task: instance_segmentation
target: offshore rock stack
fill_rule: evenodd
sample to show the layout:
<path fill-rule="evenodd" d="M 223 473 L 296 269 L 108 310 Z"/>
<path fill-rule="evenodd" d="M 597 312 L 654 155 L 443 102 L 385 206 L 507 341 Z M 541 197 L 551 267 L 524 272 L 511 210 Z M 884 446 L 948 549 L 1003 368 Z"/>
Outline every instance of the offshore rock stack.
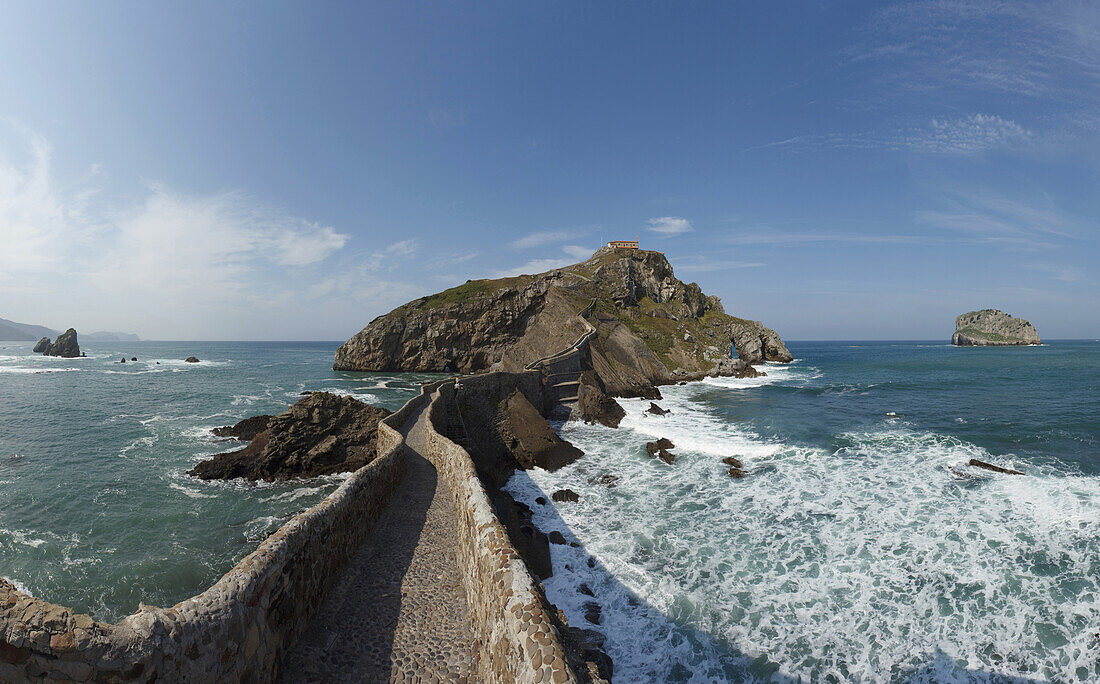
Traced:
<path fill-rule="evenodd" d="M 74 358 L 82 356 L 78 343 L 77 330 L 70 328 L 59 336 L 55 342 L 51 343 L 48 337 L 41 338 L 32 351 L 45 355 L 66 358 Z"/>

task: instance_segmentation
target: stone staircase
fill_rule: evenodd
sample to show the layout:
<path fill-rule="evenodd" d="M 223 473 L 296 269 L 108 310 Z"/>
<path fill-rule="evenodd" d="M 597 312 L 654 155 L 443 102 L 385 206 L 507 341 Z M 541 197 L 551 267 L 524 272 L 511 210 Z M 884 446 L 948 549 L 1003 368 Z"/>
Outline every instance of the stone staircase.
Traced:
<path fill-rule="evenodd" d="M 552 415 L 568 416 L 576 409 L 579 398 L 580 376 L 584 369 L 584 358 L 589 341 L 597 331 L 585 318 L 595 307 L 595 299 L 577 315 L 586 327 L 586 331 L 571 345 L 551 355 L 526 365 L 526 370 L 539 370 L 543 371 L 548 402 L 552 405 L 547 408 Z"/>

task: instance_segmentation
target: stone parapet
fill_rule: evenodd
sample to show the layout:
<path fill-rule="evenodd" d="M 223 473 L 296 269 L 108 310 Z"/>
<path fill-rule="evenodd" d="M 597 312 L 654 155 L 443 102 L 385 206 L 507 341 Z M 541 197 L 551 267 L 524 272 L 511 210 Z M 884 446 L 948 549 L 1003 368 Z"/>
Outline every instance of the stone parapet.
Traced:
<path fill-rule="evenodd" d="M 445 436 L 446 402 L 453 401 L 453 384 L 438 385 L 439 394 L 432 400 L 429 417 L 431 424 L 427 457 L 446 481 L 454 497 L 460 524 L 458 535 L 461 568 L 478 654 L 478 674 L 483 681 L 525 684 L 577 682 L 577 677 L 567 662 L 561 639 L 548 614 L 536 581 L 510 541 L 505 528 L 497 517 L 468 452 Z M 462 378 L 461 383 L 493 383 L 492 377 L 506 374 L 490 374 L 476 378 Z M 499 381 L 512 382 L 525 379 L 525 373 L 513 378 L 497 377 Z"/>
<path fill-rule="evenodd" d="M 379 457 L 350 476 L 340 487 L 321 502 L 290 520 L 206 591 L 167 609 L 141 605 L 138 611 L 114 624 L 101 623 L 63 607 L 23 594 L 10 583 L 0 579 L 0 682 L 47 681 L 145 682 L 259 682 L 275 680 L 282 657 L 314 615 L 327 589 L 337 578 L 387 504 L 405 472 L 404 441 L 397 428 L 428 399 L 423 394 L 378 424 Z"/>

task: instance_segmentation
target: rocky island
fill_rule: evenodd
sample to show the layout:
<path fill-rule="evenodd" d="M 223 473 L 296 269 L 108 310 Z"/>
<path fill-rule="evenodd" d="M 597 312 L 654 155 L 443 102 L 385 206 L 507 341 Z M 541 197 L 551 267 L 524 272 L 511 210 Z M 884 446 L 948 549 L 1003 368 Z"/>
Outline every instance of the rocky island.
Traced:
<path fill-rule="evenodd" d="M 611 396 L 660 397 L 657 386 L 714 375 L 756 375 L 751 365 L 766 361 L 789 362 L 793 358 L 778 335 L 761 323 L 726 314 L 718 297 L 705 295 L 697 284 L 678 281 L 666 257 L 660 252 L 608 245 L 581 263 L 537 274 L 490 280 L 476 280 L 408 303 L 375 319 L 338 349 L 333 366 L 335 370 L 448 372 L 521 371 L 538 361 L 547 359 L 585 338 L 588 374 L 578 381 Z"/>
<path fill-rule="evenodd" d="M 36 353 L 42 353 L 43 355 L 67 358 L 75 358 L 81 356 L 78 341 L 77 331 L 70 327 L 68 330 L 57 337 L 56 341 L 51 342 L 48 337 L 41 338 L 32 350 Z"/>
<path fill-rule="evenodd" d="M 1029 321 L 1014 317 L 1002 311 L 994 309 L 985 309 L 978 311 L 971 311 L 956 317 L 956 328 L 952 338 L 952 344 L 958 346 L 1021 346 L 1042 344 L 1036 329 Z"/>

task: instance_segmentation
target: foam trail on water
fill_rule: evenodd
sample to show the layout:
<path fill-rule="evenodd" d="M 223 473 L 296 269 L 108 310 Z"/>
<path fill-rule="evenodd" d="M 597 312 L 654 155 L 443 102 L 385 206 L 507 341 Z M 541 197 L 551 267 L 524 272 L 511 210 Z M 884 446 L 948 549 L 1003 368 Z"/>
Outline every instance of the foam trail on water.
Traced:
<path fill-rule="evenodd" d="M 762 678 L 772 670 L 748 662 L 760 656 L 778 665 L 778 675 L 812 681 L 988 681 L 996 675 L 1074 681 L 1100 679 L 1096 635 L 1100 621 L 1100 481 L 1058 466 L 1039 466 L 992 454 L 969 442 L 899 424 L 833 436 L 837 448 L 827 450 L 763 439 L 749 428 L 724 422 L 693 398 L 705 385 L 667 387 L 661 405 L 673 412 L 661 418 L 642 414 L 649 401 L 620 400 L 628 414 L 618 430 L 572 422 L 561 427 L 562 435 L 584 450 L 586 457 L 556 472 L 517 473 L 508 488 L 535 510 L 536 523 L 575 539 L 583 548 L 552 545 L 556 573 L 545 583 L 552 601 L 563 607 L 571 623 L 606 631 L 618 681 L 724 681 L 741 667 Z M 679 458 L 671 467 L 646 455 L 643 444 L 659 436 L 672 438 Z M 968 467 L 969 458 L 1025 468 L 1027 477 L 1007 477 Z M 567 486 L 580 494 L 580 502 L 540 506 L 533 499 Z M 751 475 L 743 480 L 731 480 L 720 458 L 738 454 Z M 605 617 L 599 627 L 585 623 L 584 603 L 599 600 Z M 783 382 L 798 382 L 816 371 L 792 367 Z M 594 483 L 595 477 L 610 472 L 621 478 L 613 489 Z M 595 599 L 579 592 L 582 582 L 595 592 Z M 631 606 L 632 592 L 643 601 Z M 587 554 L 599 561 L 590 569 Z"/>

